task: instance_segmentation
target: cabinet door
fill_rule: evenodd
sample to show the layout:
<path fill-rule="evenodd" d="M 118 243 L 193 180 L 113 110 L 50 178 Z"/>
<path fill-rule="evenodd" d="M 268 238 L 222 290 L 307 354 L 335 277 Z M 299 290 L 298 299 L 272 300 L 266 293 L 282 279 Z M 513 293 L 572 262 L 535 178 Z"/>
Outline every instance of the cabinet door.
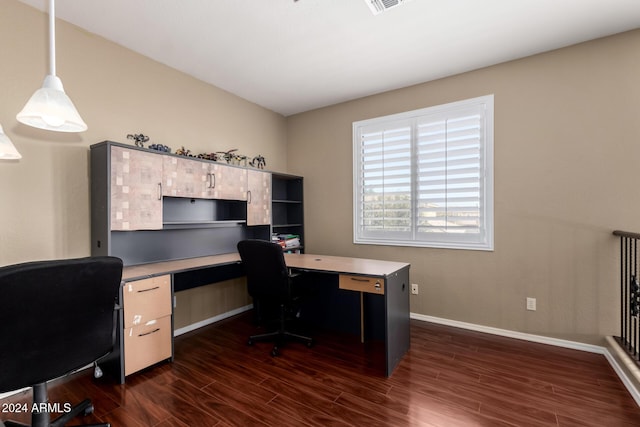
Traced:
<path fill-rule="evenodd" d="M 170 275 L 164 275 L 145 279 L 139 280 L 126 283 L 123 289 L 124 325 L 126 327 L 142 325 L 148 322 L 164 316 L 172 314 L 172 309 L 171 282 Z"/>
<path fill-rule="evenodd" d="M 271 173 L 254 170 L 247 170 L 248 193 L 247 194 L 247 225 L 267 225 L 271 224 Z"/>
<path fill-rule="evenodd" d="M 171 321 L 171 316 L 166 316 L 155 320 L 146 324 L 130 327 L 124 330 L 124 371 L 125 375 L 129 375 L 163 360 L 172 358 L 172 347 L 171 342 L 172 338 Z"/>
<path fill-rule="evenodd" d="M 186 158 L 183 159 L 172 156 L 164 156 L 163 176 L 164 194 L 169 196 L 199 198 L 210 198 L 213 184 L 210 164 L 202 161 L 193 160 Z"/>
<path fill-rule="evenodd" d="M 111 147 L 111 154 L 111 230 L 131 230 L 162 229 L 162 174 L 163 162 L 162 157 L 154 153 L 146 153 L 141 151 L 119 147 Z"/>
<path fill-rule="evenodd" d="M 216 199 L 239 200 L 246 200 L 247 182 L 247 170 L 242 168 L 229 166 L 220 164 L 212 164 L 213 184 L 212 197 Z"/>

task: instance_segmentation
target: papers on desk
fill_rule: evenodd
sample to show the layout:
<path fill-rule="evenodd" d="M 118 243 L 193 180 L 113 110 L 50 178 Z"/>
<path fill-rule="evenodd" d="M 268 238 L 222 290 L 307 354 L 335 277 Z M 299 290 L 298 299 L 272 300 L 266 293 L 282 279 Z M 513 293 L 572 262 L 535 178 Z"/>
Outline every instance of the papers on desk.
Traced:
<path fill-rule="evenodd" d="M 301 245 L 300 239 L 298 235 L 292 234 L 274 234 L 272 237 L 272 241 L 279 244 L 283 249 L 292 249 L 300 247 Z"/>

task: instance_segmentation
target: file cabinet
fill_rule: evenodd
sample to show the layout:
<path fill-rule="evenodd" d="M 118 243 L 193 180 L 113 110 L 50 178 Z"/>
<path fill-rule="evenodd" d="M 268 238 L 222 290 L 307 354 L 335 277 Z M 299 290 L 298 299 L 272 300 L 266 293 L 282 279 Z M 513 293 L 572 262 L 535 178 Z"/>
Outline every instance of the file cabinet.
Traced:
<path fill-rule="evenodd" d="M 125 283 L 123 288 L 122 303 L 123 346 L 124 375 L 126 376 L 159 362 L 172 358 L 172 308 L 171 275 L 164 275 Z"/>

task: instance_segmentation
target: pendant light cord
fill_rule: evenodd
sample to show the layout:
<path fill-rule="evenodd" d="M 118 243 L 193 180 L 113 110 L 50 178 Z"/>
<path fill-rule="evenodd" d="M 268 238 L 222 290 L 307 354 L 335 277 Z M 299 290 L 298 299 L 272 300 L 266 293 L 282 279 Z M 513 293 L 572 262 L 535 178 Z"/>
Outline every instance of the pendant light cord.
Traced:
<path fill-rule="evenodd" d="M 50 0 L 49 3 L 49 51 L 50 55 L 49 62 L 50 75 L 56 75 L 55 50 L 55 0 Z"/>

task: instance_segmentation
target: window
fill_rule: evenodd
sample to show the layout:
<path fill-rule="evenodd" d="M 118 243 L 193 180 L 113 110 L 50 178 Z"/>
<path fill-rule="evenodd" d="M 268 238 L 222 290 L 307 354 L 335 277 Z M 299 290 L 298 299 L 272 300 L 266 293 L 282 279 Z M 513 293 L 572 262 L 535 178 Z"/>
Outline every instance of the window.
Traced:
<path fill-rule="evenodd" d="M 493 94 L 472 99 L 353 123 L 354 167 L 354 243 L 487 250 L 493 250 Z"/>

